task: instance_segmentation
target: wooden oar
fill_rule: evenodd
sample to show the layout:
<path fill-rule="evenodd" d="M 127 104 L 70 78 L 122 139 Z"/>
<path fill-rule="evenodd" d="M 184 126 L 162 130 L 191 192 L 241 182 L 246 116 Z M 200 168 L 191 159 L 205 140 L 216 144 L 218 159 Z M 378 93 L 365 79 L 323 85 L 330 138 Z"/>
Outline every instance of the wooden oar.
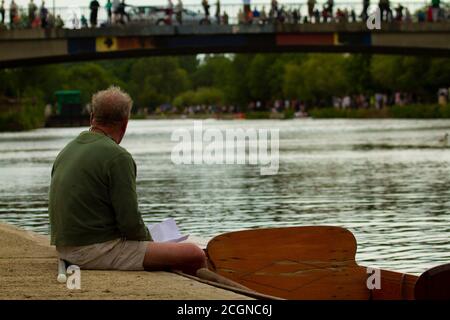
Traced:
<path fill-rule="evenodd" d="M 205 269 L 199 269 L 202 271 L 197 272 L 197 276 L 190 275 L 178 270 L 172 270 L 172 272 L 190 279 L 204 283 L 213 286 L 240 294 L 253 298 L 261 300 L 284 300 L 281 298 L 263 294 L 249 289 L 245 287 L 230 280 L 220 276 L 209 270 Z"/>
<path fill-rule="evenodd" d="M 358 266 L 355 261 L 356 247 L 356 241 L 352 233 L 345 229 L 337 227 L 320 226 L 316 227 L 296 227 L 250 230 L 227 233 L 215 237 L 208 243 L 207 250 L 212 270 L 225 277 L 261 293 L 288 299 L 369 299 L 371 295 L 367 287 L 366 282 L 368 275 L 365 268 Z"/>
<path fill-rule="evenodd" d="M 202 279 L 205 280 L 210 281 L 229 286 L 237 288 L 244 290 L 251 291 L 250 289 L 236 282 L 222 276 L 210 270 L 205 268 L 200 268 L 202 269 L 197 270 L 196 275 L 197 277 Z"/>

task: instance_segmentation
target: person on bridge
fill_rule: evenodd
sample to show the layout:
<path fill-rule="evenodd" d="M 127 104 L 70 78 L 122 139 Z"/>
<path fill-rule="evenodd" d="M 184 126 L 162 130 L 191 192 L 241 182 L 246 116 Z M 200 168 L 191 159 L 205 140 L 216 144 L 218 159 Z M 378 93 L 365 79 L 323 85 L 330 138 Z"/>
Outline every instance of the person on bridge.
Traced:
<path fill-rule="evenodd" d="M 390 1 L 388 0 L 380 0 L 379 3 L 379 8 L 381 16 L 381 20 L 384 21 L 390 21 L 391 19 L 392 14 L 390 6 Z"/>
<path fill-rule="evenodd" d="M 0 21 L 1 25 L 4 25 L 5 17 L 5 13 L 4 0 L 1 1 L 0 10 L 0 17 L 1 15 Z"/>
<path fill-rule="evenodd" d="M 146 270 L 150 271 L 174 269 L 193 274 L 199 269 L 206 266 L 205 252 L 195 245 L 188 243 L 154 243 L 139 211 L 136 189 L 136 164 L 130 153 L 119 145 L 126 132 L 132 106 L 132 99 L 118 87 L 111 87 L 93 95 L 91 105 L 91 126 L 89 131 L 82 132 L 73 140 L 67 144 L 57 156 L 52 168 L 49 196 L 49 212 L 51 244 L 55 246 L 60 258 L 83 269 L 114 270 Z"/>
<path fill-rule="evenodd" d="M 107 14 L 107 23 L 110 24 L 112 23 L 112 4 L 111 0 L 108 0 L 105 6 L 105 7 Z"/>
<path fill-rule="evenodd" d="M 209 10 L 210 6 L 208 2 L 208 0 L 202 0 L 202 6 L 204 10 L 205 16 L 205 20 L 209 21 Z"/>
<path fill-rule="evenodd" d="M 431 1 L 432 21 L 435 22 L 439 20 L 440 4 L 440 0 L 433 0 Z"/>
<path fill-rule="evenodd" d="M 168 0 L 168 2 L 166 10 L 166 22 L 168 25 L 172 25 L 172 17 L 174 13 L 174 6 L 172 0 Z"/>
<path fill-rule="evenodd" d="M 277 18 L 278 18 L 279 13 L 278 2 L 277 0 L 272 0 L 271 2 L 271 6 L 269 12 L 269 21 L 272 25 L 273 24 L 275 23 Z"/>
<path fill-rule="evenodd" d="M 228 25 L 229 23 L 229 17 L 226 11 L 224 11 L 223 14 L 222 18 L 222 22 L 224 25 Z"/>
<path fill-rule="evenodd" d="M 126 9 L 127 3 L 126 5 L 125 0 L 122 0 L 119 5 L 118 10 L 119 21 L 121 24 L 125 24 L 125 22 L 125 16 L 127 20 L 126 21 L 128 22 L 130 21 L 130 17 L 128 13 L 127 14 Z"/>
<path fill-rule="evenodd" d="M 87 19 L 83 13 L 81 16 L 80 22 L 81 20 L 81 28 L 88 28 L 88 23 Z"/>
<path fill-rule="evenodd" d="M 249 23 L 251 23 L 251 0 L 243 0 L 243 10 L 245 18 L 245 22 L 248 24 Z"/>
<path fill-rule="evenodd" d="M 12 0 L 10 6 L 9 10 L 10 20 L 10 28 L 14 28 L 17 22 L 18 18 L 18 7 L 14 0 Z"/>
<path fill-rule="evenodd" d="M 178 1 L 175 7 L 175 11 L 177 23 L 180 25 L 182 25 L 183 15 L 183 5 L 182 0 L 178 0 Z"/>
<path fill-rule="evenodd" d="M 28 7 L 28 27 L 32 27 L 34 22 L 36 18 L 36 12 L 38 8 L 37 7 L 33 0 L 30 0 Z"/>
<path fill-rule="evenodd" d="M 215 7 L 216 5 L 216 10 L 215 15 L 217 24 L 221 24 L 221 5 L 220 0 L 216 0 Z"/>
<path fill-rule="evenodd" d="M 363 9 L 361 15 L 362 20 L 365 21 L 367 20 L 368 16 L 368 10 L 370 6 L 370 0 L 363 0 Z"/>
<path fill-rule="evenodd" d="M 45 6 L 45 1 L 42 1 L 41 7 L 40 8 L 40 12 L 41 28 L 46 29 L 48 26 L 48 10 Z"/>
<path fill-rule="evenodd" d="M 262 6 L 262 9 L 260 13 L 260 24 L 266 24 L 267 22 L 267 15 L 266 11 L 265 6 Z"/>
<path fill-rule="evenodd" d="M 396 14 L 395 19 L 395 20 L 399 22 L 403 21 L 403 13 L 404 7 L 399 3 L 397 7 L 395 9 Z"/>
<path fill-rule="evenodd" d="M 55 24 L 55 28 L 58 29 L 62 29 L 64 26 L 64 22 L 61 16 L 58 14 L 56 17 Z"/>
<path fill-rule="evenodd" d="M 116 23 L 119 21 L 119 12 L 120 0 L 113 0 L 112 4 L 113 20 L 113 21 L 111 22 Z"/>
<path fill-rule="evenodd" d="M 308 0 L 307 4 L 308 8 L 308 12 L 309 22 L 312 22 L 314 14 L 314 9 L 317 2 L 316 0 Z M 316 23 L 319 21 L 315 21 Z"/>
<path fill-rule="evenodd" d="M 91 12 L 90 13 L 90 21 L 91 27 L 96 27 L 97 25 L 98 10 L 100 6 L 99 2 L 96 0 L 94 0 L 90 2 L 90 6 L 89 7 Z"/>
<path fill-rule="evenodd" d="M 261 24 L 260 15 L 260 13 L 256 6 L 255 6 L 252 12 L 252 23 L 255 24 Z"/>
<path fill-rule="evenodd" d="M 273 12 L 276 17 L 276 13 L 278 12 L 278 1 L 276 0 L 271 0 L 271 9 Z"/>
<path fill-rule="evenodd" d="M 333 12 L 334 4 L 334 0 L 327 0 L 327 7 L 328 15 L 331 19 L 332 21 L 333 17 Z"/>

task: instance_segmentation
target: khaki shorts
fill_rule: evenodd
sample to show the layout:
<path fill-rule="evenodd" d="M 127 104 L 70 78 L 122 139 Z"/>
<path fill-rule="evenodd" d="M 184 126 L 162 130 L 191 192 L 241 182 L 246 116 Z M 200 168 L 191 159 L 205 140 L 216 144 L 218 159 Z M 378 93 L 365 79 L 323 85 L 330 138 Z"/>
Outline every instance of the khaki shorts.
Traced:
<path fill-rule="evenodd" d="M 117 239 L 106 242 L 83 246 L 79 246 L 57 247 L 56 249 L 58 252 L 60 258 L 72 264 L 78 265 L 81 269 L 104 270 L 128 270 L 139 271 L 144 270 L 143 264 L 144 258 L 149 242 L 150 241 L 129 241 L 121 239 Z"/>

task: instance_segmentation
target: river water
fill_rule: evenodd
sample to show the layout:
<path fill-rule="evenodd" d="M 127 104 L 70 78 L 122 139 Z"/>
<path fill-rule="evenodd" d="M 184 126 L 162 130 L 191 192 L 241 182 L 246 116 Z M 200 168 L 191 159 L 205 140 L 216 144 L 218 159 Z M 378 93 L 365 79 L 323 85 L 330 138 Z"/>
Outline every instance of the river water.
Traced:
<path fill-rule="evenodd" d="M 251 165 L 173 165 L 170 155 L 176 142 L 171 141 L 171 133 L 178 128 L 194 129 L 191 120 L 140 120 L 131 122 L 122 145 L 130 151 L 138 166 L 137 184 L 140 208 L 146 223 L 156 222 L 170 216 L 176 219 L 183 232 L 207 238 L 224 232 L 243 229 L 281 226 L 332 225 L 345 227 L 353 232 L 358 242 L 357 260 L 360 264 L 418 274 L 430 267 L 450 262 L 450 147 L 439 141 L 450 128 L 450 120 L 348 120 L 228 121 L 206 120 L 202 127 L 224 129 L 243 128 L 276 128 L 280 130 L 280 162 L 278 175 L 260 175 L 260 166 Z M 0 134 L 0 221 L 10 223 L 44 234 L 49 232 L 47 208 L 48 190 L 52 163 L 60 149 L 84 128 L 59 128 L 55 129 L 40 129 L 28 132 Z"/>

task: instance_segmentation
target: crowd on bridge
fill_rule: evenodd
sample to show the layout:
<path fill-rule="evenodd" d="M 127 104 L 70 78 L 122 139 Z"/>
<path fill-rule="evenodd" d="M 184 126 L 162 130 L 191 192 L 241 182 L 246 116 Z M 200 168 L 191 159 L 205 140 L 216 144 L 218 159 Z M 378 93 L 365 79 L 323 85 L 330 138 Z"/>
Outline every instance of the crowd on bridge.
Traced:
<path fill-rule="evenodd" d="M 250 5 L 250 0 L 243 0 L 249 4 L 239 11 L 237 19 L 239 24 L 249 24 L 288 23 L 292 24 L 307 23 L 347 22 L 366 21 L 370 14 L 369 9 L 371 5 L 371 0 L 364 0 L 362 4 L 362 11 L 358 14 L 354 9 L 342 8 L 336 7 L 334 0 L 328 0 L 320 6 L 317 0 L 309 0 L 306 2 L 307 8 L 307 14 L 302 17 L 300 7 L 287 8 L 283 5 L 279 5 L 277 0 L 271 0 L 271 5 L 267 11 L 264 5 L 259 11 L 256 6 L 252 11 Z M 415 21 L 420 22 L 435 22 L 449 19 L 449 11 L 441 6 L 440 0 L 433 0 L 428 7 L 424 8 L 414 13 L 415 18 L 408 8 L 400 4 L 393 8 L 389 0 L 380 0 L 378 4 L 378 8 L 381 20 L 389 22 L 411 22 Z"/>
<path fill-rule="evenodd" d="M 362 0 L 362 12 L 357 12 L 352 8 L 337 6 L 334 0 L 325 0 L 320 4 L 315 0 L 307 0 L 301 4 L 288 7 L 284 5 L 280 5 L 277 0 L 270 0 L 270 5 L 259 7 L 251 5 L 251 0 L 243 0 L 243 4 L 239 9 L 234 23 L 241 24 L 289 24 L 310 23 L 347 22 L 365 21 L 372 13 L 368 11 L 372 4 L 370 0 Z M 63 28 L 68 21 L 46 7 L 45 1 L 41 2 L 39 6 L 32 0 L 30 0 L 27 8 L 21 8 L 16 4 L 15 0 L 11 0 L 7 11 L 5 7 L 5 1 L 1 0 L 0 13 L 0 27 L 13 29 L 18 28 Z M 408 8 L 399 3 L 394 8 L 388 0 L 378 0 L 378 10 L 381 20 L 391 22 L 436 22 L 450 19 L 449 6 L 443 6 L 440 0 L 431 0 L 428 6 L 413 12 Z M 114 24 L 125 24 L 133 21 L 132 12 L 127 10 L 128 4 L 123 0 L 108 0 L 103 4 L 106 15 L 106 21 L 99 22 L 98 16 L 102 6 L 99 1 L 94 0 L 89 2 L 89 21 L 85 14 L 81 14 L 80 19 L 75 12 L 70 19 L 73 29 L 102 26 Z M 220 0 L 214 0 L 214 15 L 208 0 L 201 0 L 202 12 L 195 13 L 202 17 L 195 21 L 201 24 L 230 24 L 232 20 L 221 4 Z M 178 0 L 175 5 L 172 0 L 168 0 L 167 6 L 161 8 L 165 16 L 157 21 L 168 25 L 184 23 L 184 6 L 182 0 Z M 301 5 L 306 5 L 307 9 L 302 16 Z M 9 13 L 8 25 L 6 23 L 7 13 Z"/>
<path fill-rule="evenodd" d="M 39 7 L 34 2 L 34 0 L 30 0 L 27 10 L 19 7 L 14 0 L 12 0 L 9 6 L 9 29 L 26 28 L 64 28 L 64 22 L 60 15 L 55 15 L 48 10 L 44 0 Z M 5 20 L 6 15 L 5 2 L 6 1 L 2 0 L 0 7 L 0 27 L 6 27 Z"/>

